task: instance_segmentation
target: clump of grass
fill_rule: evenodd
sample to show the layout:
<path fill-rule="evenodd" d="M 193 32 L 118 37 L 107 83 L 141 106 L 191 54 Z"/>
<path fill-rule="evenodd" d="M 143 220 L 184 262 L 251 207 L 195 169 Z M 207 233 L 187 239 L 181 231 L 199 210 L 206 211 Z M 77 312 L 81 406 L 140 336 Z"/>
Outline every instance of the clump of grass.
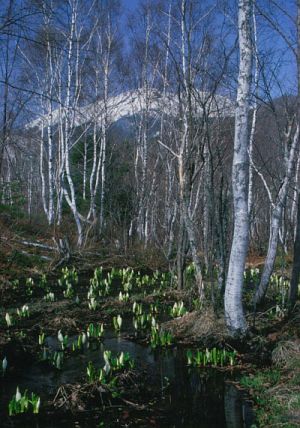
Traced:
<path fill-rule="evenodd" d="M 276 366 L 281 367 L 292 368 L 293 364 L 299 362 L 300 366 L 300 344 L 294 341 L 289 340 L 287 341 L 283 341 L 278 343 L 272 353 L 272 361 Z"/>

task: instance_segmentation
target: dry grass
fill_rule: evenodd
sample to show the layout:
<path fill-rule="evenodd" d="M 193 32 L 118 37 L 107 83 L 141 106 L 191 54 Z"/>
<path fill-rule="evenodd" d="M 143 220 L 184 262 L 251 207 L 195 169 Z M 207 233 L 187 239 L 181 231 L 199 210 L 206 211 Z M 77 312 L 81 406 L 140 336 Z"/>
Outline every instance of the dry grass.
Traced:
<path fill-rule="evenodd" d="M 293 340 L 280 341 L 275 348 L 272 353 L 272 361 L 276 366 L 280 367 L 289 368 L 294 361 L 300 360 L 300 340 L 291 341 Z"/>
<path fill-rule="evenodd" d="M 180 318 L 175 319 L 167 322 L 163 324 L 163 328 L 170 331 L 174 336 L 179 338 L 188 337 L 200 340 L 208 337 L 214 337 L 216 340 L 221 339 L 227 336 L 227 331 L 223 317 L 217 318 L 212 308 L 206 308 L 200 312 L 196 311 L 189 313 Z"/>

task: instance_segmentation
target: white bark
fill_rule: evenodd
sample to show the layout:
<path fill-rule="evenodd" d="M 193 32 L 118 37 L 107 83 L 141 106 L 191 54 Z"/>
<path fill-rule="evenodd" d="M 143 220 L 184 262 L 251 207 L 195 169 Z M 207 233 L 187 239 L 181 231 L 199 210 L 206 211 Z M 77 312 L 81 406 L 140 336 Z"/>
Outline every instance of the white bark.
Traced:
<path fill-rule="evenodd" d="M 101 177 L 100 200 L 100 208 L 99 221 L 100 233 L 103 227 L 104 221 L 104 200 L 105 196 L 106 176 L 106 151 L 107 139 L 108 117 L 108 111 L 107 107 L 108 99 L 109 65 L 110 59 L 110 49 L 111 37 L 109 37 L 109 48 L 107 54 L 107 56 L 104 67 L 104 116 L 102 124 L 101 141 L 101 152 L 100 156 L 101 162 Z"/>
<path fill-rule="evenodd" d="M 104 209 L 106 185 L 106 178 L 107 138 L 107 133 L 109 126 L 109 115 L 110 113 L 108 105 L 109 96 L 110 76 L 112 64 L 113 45 L 115 41 L 115 35 L 112 26 L 110 12 L 108 14 L 105 31 L 101 32 L 101 29 L 96 32 L 96 47 L 97 57 L 95 67 L 95 97 L 98 102 L 100 84 L 103 80 L 103 88 L 101 101 L 101 111 L 99 111 L 99 106 L 95 103 L 93 134 L 93 160 L 92 169 L 89 182 L 90 192 L 90 209 L 87 217 L 89 220 L 92 216 L 94 223 L 97 219 L 96 204 L 96 198 L 99 191 L 99 231 L 101 232 L 103 228 L 105 220 Z M 99 121 L 101 124 L 101 129 L 100 136 L 97 135 Z"/>
<path fill-rule="evenodd" d="M 45 177 L 43 168 L 44 150 L 44 129 L 43 124 L 41 128 L 40 147 L 40 163 L 39 168 L 40 166 L 41 186 L 41 193 L 42 199 L 43 209 L 48 219 L 48 209 L 46 200 L 45 189 Z"/>
<path fill-rule="evenodd" d="M 92 215 L 94 222 L 96 219 L 96 206 L 95 201 L 97 190 L 98 190 L 101 161 L 100 154 L 98 158 L 98 150 L 99 140 L 97 137 L 97 118 L 96 114 L 94 118 L 93 135 L 93 160 L 92 169 L 89 182 L 90 198 L 90 207 L 87 219 L 90 219 Z"/>
<path fill-rule="evenodd" d="M 83 176 L 83 195 L 82 193 L 83 200 L 86 200 L 86 195 L 87 177 L 87 149 L 88 147 L 87 140 L 85 137 L 84 144 L 84 153 Z"/>
<path fill-rule="evenodd" d="M 256 97 L 258 92 L 259 74 L 258 50 L 257 37 L 257 29 L 255 11 L 255 5 L 253 1 L 253 9 L 252 13 L 253 19 L 253 29 L 255 65 L 254 78 L 254 91 L 255 95 L 254 98 L 254 102 L 252 108 L 253 113 L 249 144 L 249 154 L 251 160 L 253 157 L 253 149 L 255 132 L 256 128 L 257 112 L 257 101 Z M 249 168 L 249 178 L 248 201 L 248 210 L 250 218 L 250 226 L 252 222 L 253 208 L 253 178 L 254 174 L 253 167 L 252 163 L 250 161 Z"/>
<path fill-rule="evenodd" d="M 211 171 L 211 162 L 208 145 L 207 141 L 204 146 L 203 156 L 204 158 L 204 180 L 203 211 L 203 240 L 204 256 L 206 268 L 209 268 L 210 265 L 211 247 L 213 244 L 211 240 L 210 228 L 212 212 L 210 205 L 211 205 L 211 199 L 213 190 L 210 185 L 211 179 L 210 181 Z"/>
<path fill-rule="evenodd" d="M 236 111 L 235 120 L 234 151 L 232 170 L 232 182 L 234 209 L 234 230 L 229 263 L 225 294 L 225 315 L 227 327 L 232 334 L 244 334 L 247 330 L 247 325 L 243 309 L 242 298 L 244 271 L 249 242 L 248 188 L 249 180 L 249 158 L 248 154 L 249 142 L 248 127 L 249 117 L 249 101 L 251 86 L 251 66 L 252 48 L 250 19 L 251 15 L 251 0 L 239 0 L 238 24 L 239 34 L 239 49 L 240 53 Z"/>
<path fill-rule="evenodd" d="M 137 182 L 136 180 L 138 202 L 137 225 L 137 230 L 139 238 L 145 242 L 146 240 L 146 211 L 147 213 L 146 201 L 148 161 L 148 132 L 149 112 L 149 108 L 151 93 L 151 82 L 148 75 L 148 69 L 150 64 L 149 53 L 149 47 L 152 28 L 150 9 L 151 8 L 147 7 L 146 17 L 145 38 L 144 54 L 140 89 L 141 103 L 144 107 L 141 116 L 138 135 L 138 144 L 136 156 L 136 174 Z M 141 170 L 139 174 L 138 170 L 139 164 Z"/>
<path fill-rule="evenodd" d="M 53 90 L 54 82 L 56 77 L 56 73 L 54 71 L 52 55 L 51 45 L 48 39 L 47 41 L 47 60 L 48 64 L 47 71 L 47 84 L 49 88 L 48 92 L 49 96 L 48 106 L 47 123 L 48 152 L 48 221 L 49 225 L 52 225 L 54 220 L 54 161 L 52 128 L 53 128 L 53 108 L 52 104 Z M 46 25 L 50 24 L 49 23 L 47 17 Z"/>
<path fill-rule="evenodd" d="M 40 98 L 43 115 L 41 122 L 40 160 L 39 161 L 39 165 L 41 181 L 41 189 L 43 209 L 48 221 L 49 225 L 53 224 L 54 218 L 54 165 L 53 140 L 52 132 L 53 108 L 53 90 L 56 78 L 56 69 L 54 65 L 52 50 L 53 48 L 49 40 L 49 34 L 46 32 L 46 57 L 44 67 L 45 65 L 45 77 L 40 75 L 31 61 L 28 55 L 22 50 L 21 51 L 22 55 L 31 68 L 36 78 L 36 80 L 40 88 L 41 98 Z M 43 17 L 46 30 L 50 25 L 50 18 L 46 12 Z M 48 150 L 45 149 L 44 134 L 44 128 L 47 132 L 47 144 Z M 44 157 L 48 164 L 47 171 L 47 177 L 44 171 Z M 48 192 L 45 191 L 47 186 Z"/>
<path fill-rule="evenodd" d="M 33 180 L 33 170 L 32 159 L 30 159 L 30 165 L 28 175 L 28 190 L 27 194 L 28 194 L 27 208 L 28 216 L 31 217 L 32 209 L 32 204 Z"/>
<path fill-rule="evenodd" d="M 48 191 L 49 193 L 48 198 L 49 202 L 48 209 L 48 222 L 51 226 L 54 220 L 54 178 L 53 165 L 54 161 L 53 158 L 52 123 L 52 106 L 51 104 L 50 111 L 50 117 L 48 123 L 47 131 L 48 141 Z"/>
<path fill-rule="evenodd" d="M 64 139 L 64 153 L 63 151 L 65 172 L 69 190 L 64 186 L 64 196 L 72 212 L 77 228 L 77 243 L 80 248 L 83 242 L 83 231 L 80 216 L 77 208 L 75 188 L 71 173 L 70 158 L 71 141 L 70 140 L 73 129 L 70 125 L 74 125 L 74 109 L 72 112 L 71 108 L 75 109 L 77 104 L 79 87 L 78 80 L 78 69 L 79 65 L 78 60 L 78 50 L 76 53 L 75 76 L 75 88 L 73 98 L 75 105 L 71 106 L 71 89 L 73 81 L 72 79 L 72 75 L 74 71 L 72 68 L 72 57 L 74 54 L 74 39 L 76 38 L 77 4 L 74 0 L 69 0 L 71 11 L 71 16 L 70 33 L 68 37 L 67 66 L 67 73 L 66 96 L 64 114 L 64 131 L 63 135 Z"/>

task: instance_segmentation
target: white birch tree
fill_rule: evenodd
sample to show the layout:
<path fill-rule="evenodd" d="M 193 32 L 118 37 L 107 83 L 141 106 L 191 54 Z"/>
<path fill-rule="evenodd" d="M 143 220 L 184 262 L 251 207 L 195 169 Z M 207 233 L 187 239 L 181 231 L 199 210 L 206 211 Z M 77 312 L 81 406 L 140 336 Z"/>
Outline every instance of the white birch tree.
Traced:
<path fill-rule="evenodd" d="M 234 147 L 234 151 L 232 167 L 232 182 L 234 213 L 234 229 L 229 262 L 224 301 L 226 323 L 229 330 L 233 335 L 245 334 L 247 330 L 247 326 L 242 303 L 242 297 L 245 265 L 249 242 L 248 186 L 249 184 L 249 136 L 248 132 L 249 120 L 249 107 L 251 87 L 252 51 L 251 28 L 251 12 L 252 14 L 251 0 L 239 0 L 238 7 L 238 18 L 239 52 L 240 56 L 239 63 L 239 73 L 238 77 L 235 122 Z"/>

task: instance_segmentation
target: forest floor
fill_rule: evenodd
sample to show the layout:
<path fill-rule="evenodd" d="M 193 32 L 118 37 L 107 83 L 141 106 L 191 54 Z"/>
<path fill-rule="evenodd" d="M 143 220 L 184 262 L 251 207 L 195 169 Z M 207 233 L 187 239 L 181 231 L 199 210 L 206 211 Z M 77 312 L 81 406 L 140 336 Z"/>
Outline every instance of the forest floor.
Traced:
<path fill-rule="evenodd" d="M 5 356 L 10 364 L 6 376 L 12 379 L 30 363 L 41 358 L 41 347 L 36 339 L 43 331 L 50 337 L 56 337 L 58 331 L 67 332 L 69 337 L 79 335 L 90 324 L 98 325 L 103 323 L 105 329 L 113 329 L 113 317 L 121 316 L 125 327 L 122 337 L 143 345 L 149 344 L 149 335 L 145 332 L 136 333 L 132 326 L 132 305 L 135 300 L 148 309 L 152 306 L 157 306 L 159 322 L 162 330 L 172 334 L 172 345 L 186 348 L 226 348 L 237 352 L 239 370 L 242 376 L 238 387 L 248 391 L 254 404 L 257 426 L 266 427 L 276 426 L 293 427 L 300 426 L 300 304 L 289 315 L 278 304 L 278 290 L 273 290 L 264 306 L 256 314 L 254 320 L 251 310 L 251 290 L 246 290 L 245 304 L 249 324 L 251 328 L 249 337 L 243 342 L 232 339 L 227 333 L 222 312 L 216 314 L 211 305 L 200 305 L 196 295 L 190 290 L 183 292 L 168 287 L 162 290 L 153 289 L 146 293 L 131 292 L 129 302 L 119 301 L 118 290 L 112 295 L 99 300 L 99 309 L 92 312 L 84 302 L 94 267 L 102 265 L 107 272 L 110 268 L 131 266 L 148 274 L 156 268 L 166 269 L 162 260 L 157 258 L 157 253 L 119 255 L 117 249 L 114 253 L 103 251 L 98 253 L 93 250 L 84 253 L 75 253 L 69 265 L 79 267 L 79 279 L 80 287 L 76 290 L 80 303 L 71 298 L 66 298 L 57 282 L 62 267 L 53 272 L 56 262 L 54 250 L 32 246 L 28 243 L 36 242 L 54 248 L 50 235 L 41 238 L 40 233 L 33 232 L 28 225 L 21 225 L 17 233 L 8 227 L 2 228 L 0 252 L 0 357 Z M 156 406 L 157 420 L 149 410 L 149 403 L 156 401 L 157 389 L 145 373 L 130 370 L 125 374 L 120 374 L 117 382 L 123 393 L 114 398 L 108 386 L 101 386 L 101 403 L 114 414 L 115 421 L 122 420 L 125 426 L 129 417 L 138 422 L 142 411 L 146 426 L 161 426 L 156 421 L 164 416 Z M 50 413 L 60 418 L 89 411 L 97 400 L 99 389 L 95 383 L 77 383 L 56 391 L 46 406 Z M 31 315 L 17 318 L 14 314 L 14 325 L 8 328 L 5 322 L 5 313 L 15 314 L 25 303 L 29 305 Z M 188 312 L 181 317 L 171 319 L 169 311 L 173 304 L 182 300 Z M 46 272 L 51 291 L 55 294 L 55 301 L 50 303 L 44 299 L 46 288 L 41 283 L 41 275 Z M 119 413 L 113 405 L 115 399 L 123 410 Z M 27 278 L 33 278 L 33 287 L 25 283 Z M 127 403 L 126 411 L 119 403 Z"/>
<path fill-rule="evenodd" d="M 50 337 L 56 337 L 58 331 L 67 332 L 70 338 L 86 330 L 89 324 L 99 325 L 103 322 L 104 330 L 113 328 L 113 318 L 121 314 L 123 320 L 124 332 L 121 339 L 134 341 L 145 346 L 149 343 L 149 335 L 144 331 L 137 335 L 132 326 L 132 302 L 137 301 L 147 308 L 154 304 L 158 307 L 161 329 L 172 333 L 172 346 L 195 349 L 216 348 L 235 349 L 238 355 L 238 366 L 242 377 L 239 387 L 247 390 L 253 400 L 256 416 L 257 426 L 274 426 L 295 427 L 300 426 L 300 312 L 299 305 L 289 318 L 277 313 L 269 300 L 269 307 L 256 314 L 256 324 L 247 340 L 243 342 L 237 341 L 228 336 L 222 314 L 216 315 L 210 306 L 198 308 L 199 303 L 190 292 L 179 292 L 175 290 L 155 291 L 146 295 L 132 294 L 129 302 L 120 302 L 117 294 L 100 300 L 97 311 L 92 311 L 85 305 L 64 297 L 61 289 L 57 284 L 50 287 L 58 300 L 50 304 L 43 299 L 44 289 L 38 286 L 38 275 L 34 273 L 33 278 L 36 285 L 31 296 L 25 284 L 25 277 L 19 278 L 19 285 L 14 285 L 13 281 L 7 280 L 1 284 L 0 356 L 6 356 L 9 363 L 8 377 L 12 377 L 26 368 L 27 364 L 40 359 L 41 351 L 37 338 L 43 331 Z M 143 418 L 147 415 L 148 403 L 155 400 L 158 391 L 144 373 L 134 371 L 119 379 L 119 388 L 123 390 L 122 397 L 117 399 L 119 404 L 127 402 L 132 403 L 124 414 L 113 415 L 117 419 L 122 417 L 139 420 L 140 416 L 138 409 L 143 410 Z M 47 403 L 48 415 L 55 411 L 56 416 L 65 417 L 83 410 L 88 411 L 97 399 L 97 395 L 90 383 L 70 383 Z M 24 304 L 29 304 L 30 316 L 18 319 L 11 328 L 5 327 L 5 312 L 13 313 Z M 174 303 L 182 300 L 189 313 L 175 319 L 171 319 L 166 308 L 170 309 Z M 81 279 L 82 289 L 77 289 L 80 301 L 84 302 L 88 281 Z M 108 391 L 104 387 L 101 399 L 108 405 L 112 399 Z M 89 278 L 92 274 L 80 273 L 79 278 Z M 73 396 L 71 407 L 65 403 Z M 153 420 L 153 413 L 149 412 L 148 421 Z M 249 323 L 254 322 L 250 313 L 248 319 Z M 55 281 L 55 277 L 49 277 L 50 282 Z M 158 418 L 164 417 L 158 413 Z"/>
<path fill-rule="evenodd" d="M 55 275 L 47 278 L 47 285 L 41 283 L 41 277 L 36 274 L 32 276 L 33 282 L 26 283 L 26 277 L 18 278 L 18 284 L 11 279 L 1 283 L 0 334 L 0 357 L 6 356 L 8 367 L 4 377 L 5 385 L 0 408 L 0 414 L 5 426 L 10 426 L 11 422 L 7 416 L 8 401 L 14 391 L 11 387 L 19 379 L 21 389 L 24 375 L 34 363 L 37 379 L 44 380 L 49 376 L 46 384 L 53 382 L 53 392 L 49 391 L 45 396 L 41 390 L 44 417 L 62 421 L 78 420 L 88 414 L 92 421 L 95 411 L 95 419 L 101 413 L 106 426 L 127 426 L 129 418 L 131 426 L 168 426 L 165 405 L 157 398 L 161 396 L 161 387 L 148 370 L 134 369 L 117 373 L 113 384 L 92 382 L 73 376 L 73 371 L 84 373 L 83 362 L 87 351 L 93 357 L 93 346 L 99 351 L 102 347 L 102 338 L 92 341 L 90 350 L 65 348 L 64 354 L 65 374 L 64 369 L 59 374 L 53 366 L 53 356 L 43 359 L 43 348 L 38 340 L 39 335 L 46 333 L 45 345 L 48 353 L 50 345 L 56 349 L 58 332 L 67 333 L 70 341 L 78 337 L 88 330 L 89 325 L 98 326 L 103 325 L 106 339 L 114 345 L 118 342 L 123 343 L 135 343 L 142 355 L 149 347 L 149 326 L 136 332 L 132 323 L 132 308 L 133 302 L 143 305 L 145 313 L 151 313 L 151 305 L 162 330 L 172 332 L 172 342 L 159 352 L 169 352 L 177 348 L 184 353 L 189 349 L 216 346 L 232 350 L 232 346 L 228 343 L 220 330 L 218 338 L 212 333 L 210 337 L 206 335 L 182 334 L 176 322 L 170 321 L 169 311 L 175 302 L 183 301 L 187 309 L 192 309 L 191 305 L 190 294 L 166 289 L 162 291 L 155 289 L 146 292 L 131 291 L 129 302 L 120 301 L 118 284 L 114 283 L 115 289 L 109 296 L 98 299 L 98 307 L 91 311 L 86 302 L 86 295 L 92 272 L 80 272 L 78 284 L 74 288 L 79 299 L 75 301 L 75 295 L 65 297 Z M 246 357 L 238 353 L 238 370 L 246 369 L 250 366 Z M 118 316 L 122 316 L 122 328 L 119 334 L 114 333 L 113 319 Z M 17 310 L 28 304 L 29 312 L 26 316 L 17 316 Z M 51 302 L 43 300 L 49 289 L 55 296 L 55 301 Z M 198 312 L 194 311 L 182 317 L 188 324 Z M 5 325 L 5 316 L 9 312 L 12 322 L 11 326 Z M 19 420 L 15 418 L 15 426 L 24 426 L 24 418 Z M 63 385 L 55 384 L 55 378 L 65 379 Z M 232 367 L 223 367 L 222 370 L 229 371 L 228 377 L 231 377 Z M 37 390 L 39 385 L 35 384 L 34 379 L 29 380 Z M 69 366 L 75 358 L 76 364 L 74 368 Z M 102 403 L 99 408 L 99 393 Z"/>

